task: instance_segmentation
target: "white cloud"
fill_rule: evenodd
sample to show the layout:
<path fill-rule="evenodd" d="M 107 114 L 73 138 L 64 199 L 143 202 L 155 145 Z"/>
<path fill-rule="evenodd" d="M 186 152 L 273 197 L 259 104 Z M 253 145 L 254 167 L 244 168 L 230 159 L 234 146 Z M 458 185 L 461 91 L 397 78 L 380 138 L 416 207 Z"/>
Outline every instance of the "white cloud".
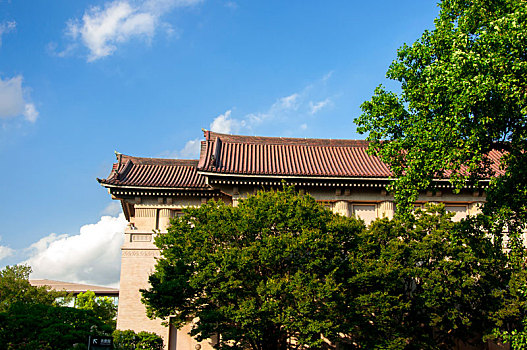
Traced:
<path fill-rule="evenodd" d="M 34 104 L 28 101 L 27 97 L 28 93 L 23 89 L 22 84 L 23 79 L 20 75 L 12 78 L 8 78 L 4 80 L 0 78 L 0 118 L 10 118 L 19 116 L 23 116 L 27 120 L 31 122 L 35 122 L 39 114 Z"/>
<path fill-rule="evenodd" d="M 103 216 L 96 224 L 83 225 L 80 229 L 79 234 L 75 235 L 64 234 L 60 235 L 53 233 L 39 240 L 28 248 L 30 258 L 22 263 L 32 266 L 33 271 L 31 277 L 36 279 L 41 278 L 100 285 L 117 285 L 119 281 L 120 269 L 120 250 L 123 240 L 123 232 L 128 222 L 121 213 L 118 217 Z"/>
<path fill-rule="evenodd" d="M 14 251 L 14 250 L 8 247 L 4 246 L 0 246 L 0 261 L 5 258 L 13 255 Z"/>
<path fill-rule="evenodd" d="M 175 8 L 180 7 L 186 7 L 193 6 L 202 2 L 204 0 L 146 0 L 141 7 L 145 11 L 154 14 L 159 17 L 164 14 L 169 12 Z"/>
<path fill-rule="evenodd" d="M 178 150 L 168 150 L 164 151 L 157 155 L 157 157 L 164 158 L 188 159 L 198 159 L 199 157 L 202 138 L 197 138 L 192 140 L 187 141 L 182 149 Z"/>
<path fill-rule="evenodd" d="M 113 200 L 112 202 L 111 202 L 103 209 L 102 214 L 105 215 L 115 216 L 121 213 L 122 208 L 121 205 L 120 201 Z"/>
<path fill-rule="evenodd" d="M 175 33 L 172 27 L 161 21 L 162 16 L 177 7 L 193 6 L 202 0 L 149 0 L 143 1 L 115 0 L 107 3 L 102 7 L 91 7 L 84 14 L 81 20 L 76 19 L 68 21 L 67 28 L 67 34 L 74 40 L 80 40 L 89 50 L 88 61 L 93 61 L 110 55 L 114 53 L 118 45 L 136 38 L 148 41 L 152 39 L 158 27 L 163 27 L 168 34 Z"/>
<path fill-rule="evenodd" d="M 71 43 L 66 46 L 63 50 L 59 50 L 58 48 L 58 44 L 55 42 L 49 42 L 46 46 L 47 53 L 53 56 L 60 57 L 65 57 L 71 54 L 77 49 L 79 45 L 76 43 Z"/>
<path fill-rule="evenodd" d="M 80 37 L 83 43 L 90 51 L 88 61 L 92 61 L 111 54 L 117 49 L 116 44 L 128 41 L 133 37 L 138 37 L 151 38 L 154 33 L 155 19 L 150 13 L 140 13 L 127 2 L 116 1 L 107 4 L 105 8 L 93 7 L 86 12 L 82 19 L 82 25 L 77 21 L 72 21 L 68 23 L 68 32 L 74 40 Z"/>
<path fill-rule="evenodd" d="M 325 100 L 314 103 L 311 100 L 309 103 L 310 110 L 310 114 L 315 114 L 329 104 L 330 104 L 331 100 L 328 98 L 325 99 Z"/>
<path fill-rule="evenodd" d="M 228 109 L 225 113 L 220 115 L 216 117 L 210 125 L 210 130 L 220 133 L 230 133 L 233 131 L 234 121 L 230 117 L 232 111 Z"/>
<path fill-rule="evenodd" d="M 232 10 L 236 10 L 239 7 L 237 3 L 233 1 L 228 1 L 225 3 L 225 7 L 226 7 Z"/>
<path fill-rule="evenodd" d="M 322 81 L 324 83 L 325 83 L 333 76 L 334 72 L 333 70 L 331 71 L 330 71 L 323 76 Z"/>
<path fill-rule="evenodd" d="M 228 110 L 224 113 L 219 115 L 211 122 L 209 126 L 210 130 L 220 133 L 231 133 L 238 132 L 240 128 L 245 123 L 237 120 L 233 120 L 230 116 L 231 116 L 232 110 Z M 173 152 L 163 152 L 161 156 L 168 157 L 173 157 L 181 159 L 195 159 L 199 158 L 201 142 L 203 140 L 200 138 L 187 141 L 185 145 L 181 150 Z"/>
<path fill-rule="evenodd" d="M 282 121 L 299 118 L 303 118 L 305 112 L 299 109 L 304 109 L 303 102 L 304 96 L 309 89 L 309 87 L 304 89 L 301 93 L 296 93 L 280 98 L 265 112 L 253 113 L 247 115 L 239 121 L 234 121 L 234 123 L 238 123 L 241 127 L 247 131 L 254 131 L 259 126 L 265 123 L 269 123 L 271 121 Z"/>
<path fill-rule="evenodd" d="M 278 104 L 278 106 L 275 102 L 275 107 L 277 107 L 281 109 L 290 109 L 297 110 L 299 106 L 298 105 L 299 93 L 295 93 L 293 94 L 279 99 Z"/>
<path fill-rule="evenodd" d="M 38 117 L 39 114 L 35 107 L 33 103 L 26 103 L 24 109 L 24 113 L 23 113 L 27 120 L 34 123 Z"/>
<path fill-rule="evenodd" d="M 191 140 L 187 141 L 187 142 L 182 150 L 176 153 L 176 157 L 182 159 L 197 159 L 199 156 L 200 151 L 201 139 L 193 139 L 195 140 Z"/>
<path fill-rule="evenodd" d="M 0 47 L 2 44 L 2 36 L 12 31 L 16 28 L 16 22 L 14 21 L 6 21 L 1 23 L 0 24 Z"/>
<path fill-rule="evenodd" d="M 11 256 L 14 254 L 14 250 L 6 246 L 1 246 L 0 244 L 0 261 L 7 257 Z M 1 241 L 1 236 L 0 239 Z"/>
<path fill-rule="evenodd" d="M 229 134 L 243 133 L 244 134 L 255 134 L 265 132 L 266 130 L 279 131 L 283 136 L 283 130 L 293 130 L 304 131 L 308 128 L 306 120 L 314 117 L 314 115 L 322 109 L 333 105 L 331 98 L 324 96 L 323 90 L 323 86 L 331 76 L 331 72 L 312 84 L 308 85 L 298 92 L 293 93 L 279 98 L 266 110 L 259 112 L 247 114 L 237 118 L 233 116 L 233 109 L 230 109 L 215 117 L 209 126 L 210 130 L 215 132 Z M 201 139 L 198 138 L 187 142 L 182 150 L 173 152 L 163 152 L 164 156 L 171 156 L 197 159 L 199 157 L 200 143 Z"/>

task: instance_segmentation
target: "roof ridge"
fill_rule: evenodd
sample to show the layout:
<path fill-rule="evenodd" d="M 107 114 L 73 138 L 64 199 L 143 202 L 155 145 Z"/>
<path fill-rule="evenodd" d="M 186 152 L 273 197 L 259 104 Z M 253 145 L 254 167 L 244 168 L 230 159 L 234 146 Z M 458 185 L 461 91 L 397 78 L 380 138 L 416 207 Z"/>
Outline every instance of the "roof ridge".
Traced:
<path fill-rule="evenodd" d="M 196 166 L 200 159 L 186 159 L 168 158 L 146 157 L 131 156 L 122 154 L 122 163 L 129 160 L 136 164 L 161 163 L 169 163 L 176 166 Z"/>
<path fill-rule="evenodd" d="M 43 283 L 49 282 L 54 285 L 59 284 L 71 285 L 76 286 L 85 286 L 101 288 L 109 289 L 114 290 L 118 290 L 118 288 L 113 287 L 103 286 L 92 284 L 87 283 L 71 282 L 59 280 L 41 279 L 29 279 L 29 282 L 38 283 L 40 283 L 45 284 Z"/>
<path fill-rule="evenodd" d="M 367 147 L 370 142 L 366 140 L 350 139 L 332 139 L 310 138 L 279 137 L 267 136 L 252 136 L 242 135 L 226 134 L 205 130 L 204 135 L 207 141 L 212 142 L 219 138 L 222 142 L 248 144 L 266 144 L 289 145 L 318 146 L 325 147 Z"/>

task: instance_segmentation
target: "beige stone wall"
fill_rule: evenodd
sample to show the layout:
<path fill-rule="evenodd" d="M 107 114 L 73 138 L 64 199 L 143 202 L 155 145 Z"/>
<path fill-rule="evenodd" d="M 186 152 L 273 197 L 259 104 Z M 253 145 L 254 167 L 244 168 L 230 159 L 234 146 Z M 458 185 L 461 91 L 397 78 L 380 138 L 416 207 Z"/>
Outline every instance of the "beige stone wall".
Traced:
<path fill-rule="evenodd" d="M 147 318 L 145 308 L 141 301 L 141 295 L 139 290 L 143 288 L 148 288 L 148 277 L 154 269 L 155 261 L 155 256 L 159 256 L 159 251 L 154 249 L 133 249 L 129 243 L 127 248 L 123 246 L 121 262 L 121 273 L 119 303 L 118 309 L 117 328 L 123 330 L 131 329 L 137 332 L 144 331 L 154 332 L 162 336 L 166 336 L 166 327 L 162 326 L 160 320 L 151 320 Z M 125 237 L 131 235 L 125 234 Z"/>
<path fill-rule="evenodd" d="M 198 206 L 204 201 L 199 198 L 182 198 L 169 205 L 165 201 L 146 199 L 134 205 L 135 216 L 130 218 L 131 225 L 126 229 L 122 248 L 119 303 L 118 308 L 117 328 L 123 330 L 131 329 L 137 332 L 144 331 L 153 332 L 163 337 L 166 350 L 194 350 L 196 345 L 200 344 L 202 350 L 208 350 L 212 349 L 208 341 L 198 343 L 188 335 L 191 326 L 189 325 L 178 331 L 171 340 L 173 344 L 169 344 L 170 332 L 169 327 L 163 326 L 160 319 L 151 320 L 146 315 L 145 307 L 141 300 L 140 289 L 149 288 L 148 277 L 154 271 L 156 260 L 160 253 L 153 243 L 154 235 L 166 233 L 170 218 L 175 217 L 184 206 Z"/>

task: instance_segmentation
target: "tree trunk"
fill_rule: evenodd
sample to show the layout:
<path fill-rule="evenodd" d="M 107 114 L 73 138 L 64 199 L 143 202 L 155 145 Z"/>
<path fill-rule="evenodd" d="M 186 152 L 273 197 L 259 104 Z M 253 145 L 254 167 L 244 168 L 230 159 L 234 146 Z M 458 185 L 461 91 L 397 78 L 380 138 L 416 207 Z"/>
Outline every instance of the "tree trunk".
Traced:
<path fill-rule="evenodd" d="M 287 338 L 287 334 L 281 331 L 279 327 L 269 327 L 265 332 L 263 338 L 261 342 L 261 350 L 287 350 L 288 348 Z"/>

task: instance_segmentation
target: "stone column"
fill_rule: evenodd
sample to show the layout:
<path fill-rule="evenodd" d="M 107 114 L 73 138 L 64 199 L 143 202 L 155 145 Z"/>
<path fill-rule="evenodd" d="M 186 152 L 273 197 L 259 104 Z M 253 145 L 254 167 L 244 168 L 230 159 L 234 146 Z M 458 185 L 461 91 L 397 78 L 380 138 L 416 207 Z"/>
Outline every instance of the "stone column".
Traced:
<path fill-rule="evenodd" d="M 156 228 L 156 221 L 157 209 L 153 208 L 135 208 L 135 215 L 131 221 L 139 231 L 144 232 L 151 232 L 152 228 Z"/>
<path fill-rule="evenodd" d="M 384 201 L 380 203 L 379 210 L 379 217 L 385 217 L 391 219 L 393 218 L 395 211 L 395 206 L 393 201 Z"/>
<path fill-rule="evenodd" d="M 166 232 L 168 227 L 170 223 L 170 219 L 174 217 L 175 215 L 175 211 L 170 209 L 160 209 L 159 212 L 159 230 L 163 232 Z"/>
<path fill-rule="evenodd" d="M 333 209 L 334 212 L 344 216 L 347 217 L 348 217 L 351 215 L 348 201 L 337 201 Z"/>

